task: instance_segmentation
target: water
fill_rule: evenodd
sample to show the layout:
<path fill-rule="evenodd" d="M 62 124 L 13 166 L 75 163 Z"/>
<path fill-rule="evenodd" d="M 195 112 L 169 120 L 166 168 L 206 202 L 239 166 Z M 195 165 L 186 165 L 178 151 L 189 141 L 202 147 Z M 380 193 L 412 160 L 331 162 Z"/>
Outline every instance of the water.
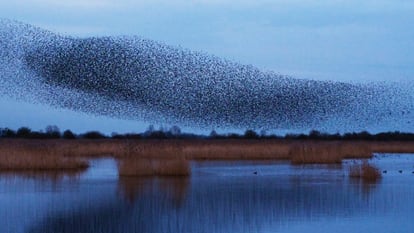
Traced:
<path fill-rule="evenodd" d="M 196 162 L 192 164 L 193 175 L 188 178 L 118 178 L 115 163 L 112 159 L 95 160 L 88 171 L 81 173 L 1 173 L 0 178 L 0 232 L 11 233 L 105 232 L 195 232 L 199 233 L 230 232 L 348 232 L 414 232 L 414 173 L 414 154 L 400 154 L 398 155 L 377 155 L 370 161 L 382 170 L 388 171 L 378 183 L 367 183 L 348 178 L 347 173 L 352 161 L 344 161 L 342 165 L 315 165 L 293 166 L 286 162 Z"/>

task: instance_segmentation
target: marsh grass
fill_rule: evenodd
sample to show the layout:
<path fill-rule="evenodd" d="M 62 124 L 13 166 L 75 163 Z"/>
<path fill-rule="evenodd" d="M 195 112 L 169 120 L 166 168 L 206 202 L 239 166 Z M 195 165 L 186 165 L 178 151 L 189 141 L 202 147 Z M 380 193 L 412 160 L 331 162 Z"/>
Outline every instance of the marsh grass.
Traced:
<path fill-rule="evenodd" d="M 59 149 L 55 144 L 28 142 L 15 141 L 6 143 L 2 141 L 0 152 L 0 170 L 51 170 L 56 169 L 60 170 L 71 169 L 83 169 L 88 167 L 89 165 L 87 161 L 78 157 L 66 157 Z"/>
<path fill-rule="evenodd" d="M 375 181 L 379 180 L 382 176 L 380 170 L 372 165 L 365 161 L 361 164 L 353 164 L 350 168 L 349 172 L 349 176 L 352 178 L 358 178 L 363 180 L 364 181 Z"/>
<path fill-rule="evenodd" d="M 217 160 L 274 160 L 288 159 L 289 157 L 290 143 L 278 141 L 266 140 L 257 141 L 259 140 L 219 140 L 215 141 L 211 140 L 212 141 L 196 141 L 192 143 L 186 143 L 183 149 L 183 154 L 187 159 L 196 160 L 208 160 L 212 159 Z"/>
<path fill-rule="evenodd" d="M 345 158 L 372 158 L 372 152 L 381 152 L 401 149 L 414 152 L 413 142 L 389 142 L 390 148 L 386 148 L 388 143 L 351 141 L 272 140 L 264 139 L 259 140 L 237 139 L 220 139 L 214 140 L 192 139 L 170 139 L 166 140 L 150 139 L 145 140 L 123 139 L 102 139 L 94 140 L 84 139 L 72 140 L 54 139 L 48 140 L 0 139 L 0 170 L 25 169 L 74 169 L 87 167 L 89 158 L 112 157 L 119 161 L 118 167 L 121 175 L 142 175 L 189 174 L 189 161 L 196 160 L 289 160 L 294 164 L 319 163 L 340 163 Z"/>
<path fill-rule="evenodd" d="M 312 164 L 316 163 L 325 164 L 341 163 L 344 158 L 372 158 L 372 153 L 368 146 L 360 144 L 356 142 L 352 143 L 348 142 L 300 142 L 292 145 L 289 153 L 289 157 L 293 164 Z"/>
<path fill-rule="evenodd" d="M 293 146 L 290 151 L 290 157 L 292 164 L 312 164 L 317 163 L 326 164 L 341 163 L 343 158 L 342 154 L 338 152 L 338 145 L 331 143 L 323 143 L 323 145 L 315 144 L 310 144 L 300 143 Z"/>

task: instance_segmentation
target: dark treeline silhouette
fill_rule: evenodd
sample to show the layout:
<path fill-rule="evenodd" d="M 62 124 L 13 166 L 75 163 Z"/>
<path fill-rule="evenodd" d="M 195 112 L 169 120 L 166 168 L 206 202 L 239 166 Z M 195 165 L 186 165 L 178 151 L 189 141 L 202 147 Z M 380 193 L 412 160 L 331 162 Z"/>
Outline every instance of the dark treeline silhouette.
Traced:
<path fill-rule="evenodd" d="M 44 131 L 34 131 L 27 127 L 22 127 L 16 130 L 8 128 L 0 128 L 0 138 L 12 138 L 35 139 L 271 139 L 306 140 L 353 140 L 376 141 L 414 141 L 414 133 L 406 133 L 397 131 L 393 132 L 387 132 L 372 134 L 366 131 L 340 134 L 339 133 L 333 134 L 326 133 L 315 130 L 310 131 L 308 134 L 286 134 L 285 136 L 281 136 L 273 134 L 267 135 L 264 130 L 260 134 L 251 129 L 246 130 L 243 134 L 232 133 L 224 134 L 220 134 L 213 130 L 211 132 L 208 136 L 188 133 L 183 133 L 178 126 L 174 126 L 168 129 L 162 127 L 156 130 L 151 124 L 145 132 L 141 133 L 124 133 L 126 134 L 113 133 L 109 136 L 97 131 L 91 131 L 81 134 L 76 134 L 70 130 L 66 130 L 62 133 L 58 127 L 53 125 L 51 126 L 47 126 Z"/>

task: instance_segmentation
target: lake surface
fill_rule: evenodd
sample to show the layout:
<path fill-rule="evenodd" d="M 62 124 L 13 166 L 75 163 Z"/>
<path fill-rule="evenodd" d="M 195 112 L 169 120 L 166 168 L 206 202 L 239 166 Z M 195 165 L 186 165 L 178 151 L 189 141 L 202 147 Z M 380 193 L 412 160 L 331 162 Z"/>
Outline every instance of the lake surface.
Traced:
<path fill-rule="evenodd" d="M 312 165 L 294 166 L 287 162 L 254 162 L 250 161 L 234 162 L 192 162 L 192 176 L 187 178 L 118 178 L 115 162 L 111 159 L 94 160 L 90 169 L 82 173 L 0 173 L 0 232 L 11 233 L 25 232 L 30 233 L 100 232 L 105 233 L 144 232 L 189 232 L 205 233 L 226 232 L 352 232 L 401 233 L 414 231 L 414 154 L 378 154 L 370 161 L 382 170 L 387 170 L 382 179 L 375 183 L 367 183 L 348 178 L 348 170 L 353 161 L 348 159 L 341 165 Z"/>

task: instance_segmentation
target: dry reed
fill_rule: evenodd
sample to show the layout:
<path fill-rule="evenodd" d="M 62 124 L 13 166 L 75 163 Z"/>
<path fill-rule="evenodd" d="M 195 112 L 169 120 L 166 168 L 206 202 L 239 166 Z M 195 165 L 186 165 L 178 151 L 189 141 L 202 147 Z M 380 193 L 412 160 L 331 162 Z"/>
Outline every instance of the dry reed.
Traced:
<path fill-rule="evenodd" d="M 209 141 L 196 141 L 184 144 L 183 151 L 184 155 L 187 159 L 198 160 L 206 160 L 210 159 L 221 160 L 258 160 L 281 159 L 288 159 L 290 147 L 288 143 L 277 141 L 265 140 L 261 141 L 255 140 L 213 140 Z"/>
<path fill-rule="evenodd" d="M 141 159 L 148 159 L 161 162 L 151 162 L 150 164 L 164 163 L 167 170 L 172 170 L 172 163 L 183 164 L 188 163 L 187 160 L 271 160 L 290 159 L 294 164 L 309 163 L 340 163 L 343 158 L 370 158 L 373 152 L 414 152 L 414 144 L 410 142 L 389 142 L 385 143 L 353 141 L 319 141 L 263 140 L 251 140 L 241 139 L 213 140 L 180 139 L 174 140 L 114 140 L 108 139 L 90 140 L 86 139 L 72 140 L 35 140 L 13 139 L 0 139 L 0 169 L 62 169 L 86 167 L 87 163 L 83 158 L 111 156 L 121 160 L 127 159 L 130 161 L 137 160 L 136 165 L 143 163 Z M 151 165 L 156 172 L 152 171 L 148 173 L 169 173 L 159 171 L 163 165 Z M 120 172 L 127 174 L 136 172 L 128 172 L 126 167 Z M 180 168 L 177 173 L 181 174 L 184 169 Z M 169 160 L 181 162 L 166 162 Z"/>
<path fill-rule="evenodd" d="M 291 145 L 291 149 L 289 153 L 289 156 L 293 164 L 319 163 L 323 163 L 327 164 L 332 163 L 341 163 L 344 158 L 372 158 L 372 153 L 370 149 L 367 145 L 356 142 L 326 142 L 308 141 L 304 141 Z"/>
<path fill-rule="evenodd" d="M 89 166 L 88 162 L 80 158 L 75 158 L 65 157 L 54 144 L 44 143 L 25 142 L 17 141 L 19 142 L 1 143 L 0 156 L 0 170 L 50 170 L 57 169 L 61 170 L 68 169 L 79 169 L 86 168 Z"/>
<path fill-rule="evenodd" d="M 338 152 L 338 148 L 337 144 L 330 143 L 316 144 L 311 144 L 299 143 L 292 147 L 290 153 L 291 162 L 294 164 L 320 163 L 329 163 L 327 164 L 336 163 L 342 163 L 342 155 Z"/>

